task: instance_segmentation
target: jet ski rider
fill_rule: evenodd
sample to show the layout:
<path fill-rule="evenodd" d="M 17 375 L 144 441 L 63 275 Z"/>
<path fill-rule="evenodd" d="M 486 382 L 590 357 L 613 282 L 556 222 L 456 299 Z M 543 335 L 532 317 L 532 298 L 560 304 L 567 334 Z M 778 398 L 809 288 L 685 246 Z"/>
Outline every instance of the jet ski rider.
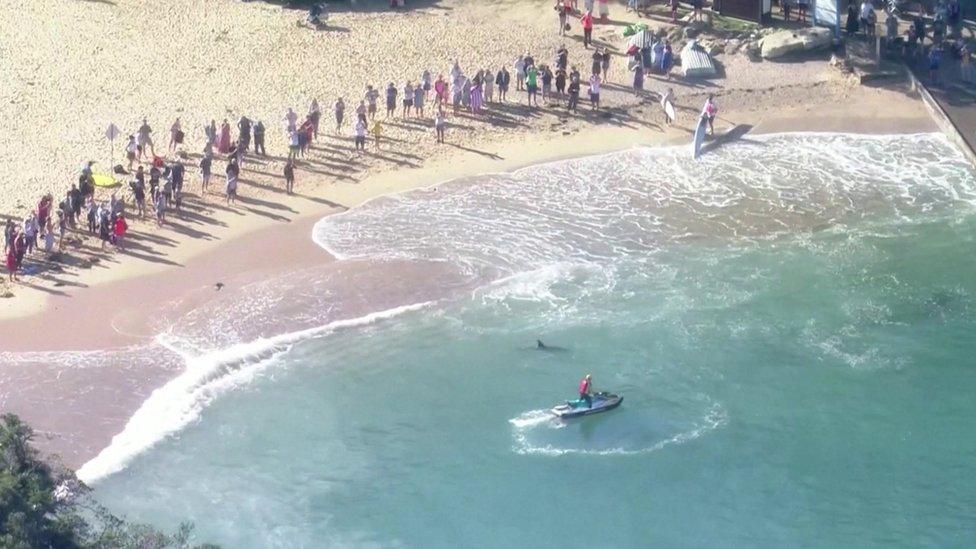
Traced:
<path fill-rule="evenodd" d="M 592 408 L 592 398 L 590 394 L 591 384 L 591 375 L 587 374 L 580 382 L 579 387 L 579 398 L 587 403 L 587 407 Z"/>

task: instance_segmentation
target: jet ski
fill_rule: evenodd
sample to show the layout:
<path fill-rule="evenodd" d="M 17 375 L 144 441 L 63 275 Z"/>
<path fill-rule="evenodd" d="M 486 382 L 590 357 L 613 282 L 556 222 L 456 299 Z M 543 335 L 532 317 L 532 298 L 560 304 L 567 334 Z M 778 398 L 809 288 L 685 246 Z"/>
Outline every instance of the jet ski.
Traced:
<path fill-rule="evenodd" d="M 623 402 L 623 397 L 607 392 L 599 392 L 591 395 L 592 406 L 588 406 L 585 400 L 579 399 L 568 401 L 564 404 L 558 405 L 550 409 L 551 413 L 560 418 L 571 418 L 608 411 L 617 407 Z"/>

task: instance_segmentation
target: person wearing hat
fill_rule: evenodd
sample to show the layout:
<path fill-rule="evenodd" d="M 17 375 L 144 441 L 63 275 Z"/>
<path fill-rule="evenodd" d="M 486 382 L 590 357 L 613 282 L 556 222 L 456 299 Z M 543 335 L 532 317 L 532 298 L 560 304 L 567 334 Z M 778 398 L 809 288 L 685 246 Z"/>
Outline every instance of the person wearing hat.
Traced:
<path fill-rule="evenodd" d="M 590 394 L 591 384 L 591 375 L 587 374 L 581 381 L 579 385 L 579 399 L 585 401 L 588 407 L 592 408 L 592 398 Z"/>

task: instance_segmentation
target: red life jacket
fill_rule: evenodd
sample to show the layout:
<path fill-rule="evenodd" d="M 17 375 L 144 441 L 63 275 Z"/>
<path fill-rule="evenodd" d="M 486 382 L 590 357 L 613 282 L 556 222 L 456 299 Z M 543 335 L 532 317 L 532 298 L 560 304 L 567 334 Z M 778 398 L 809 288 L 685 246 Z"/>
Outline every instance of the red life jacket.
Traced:
<path fill-rule="evenodd" d="M 579 386 L 579 390 L 580 394 L 585 394 L 589 392 L 589 388 L 590 382 L 588 379 L 585 378 L 580 382 Z"/>

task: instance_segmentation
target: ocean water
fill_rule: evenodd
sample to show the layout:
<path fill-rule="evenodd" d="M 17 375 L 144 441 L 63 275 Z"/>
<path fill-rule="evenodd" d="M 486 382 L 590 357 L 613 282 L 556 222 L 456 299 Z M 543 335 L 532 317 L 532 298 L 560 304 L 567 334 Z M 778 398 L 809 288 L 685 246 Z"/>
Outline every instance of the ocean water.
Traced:
<path fill-rule="evenodd" d="M 199 538 L 232 547 L 804 547 L 971 546 L 976 536 L 976 357 L 976 174 L 941 135 L 879 136 L 783 133 L 724 146 L 692 163 L 686 148 L 637 149 L 447 183 L 375 201 L 318 223 L 312 238 L 341 261 L 246 286 L 238 297 L 162 323 L 155 345 L 186 362 L 185 373 L 152 394 L 113 443 L 79 472 L 106 506 L 133 519 L 168 528 L 192 519 Z M 585 373 L 592 373 L 595 387 L 621 393 L 625 402 L 613 412 L 570 421 L 556 421 L 545 410 L 571 397 Z"/>

